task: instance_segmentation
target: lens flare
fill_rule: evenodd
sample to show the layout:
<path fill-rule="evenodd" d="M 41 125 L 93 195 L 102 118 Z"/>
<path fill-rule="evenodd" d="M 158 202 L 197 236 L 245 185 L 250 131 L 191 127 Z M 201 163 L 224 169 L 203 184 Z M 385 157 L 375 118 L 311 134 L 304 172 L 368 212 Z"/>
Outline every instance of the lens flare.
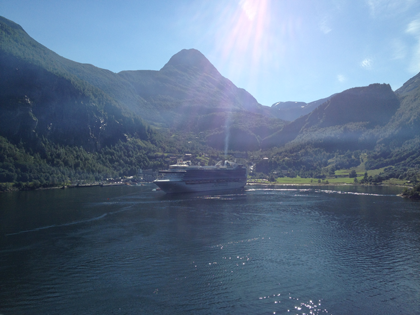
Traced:
<path fill-rule="evenodd" d="M 258 65 L 259 61 L 263 58 L 264 49 L 267 48 L 264 42 L 264 35 L 268 34 L 268 30 L 270 22 L 269 7 L 270 9 L 270 0 L 242 0 L 235 6 L 233 11 L 231 6 L 226 8 L 222 25 L 219 30 L 217 37 L 218 44 L 217 46 L 224 60 L 232 60 L 232 56 L 243 56 L 251 54 L 252 60 L 252 65 L 247 65 L 248 67 Z M 225 156 L 227 156 L 229 146 L 231 117 L 232 113 L 229 110 L 225 123 Z M 239 75 L 243 70 L 244 65 L 235 67 L 228 67 Z"/>

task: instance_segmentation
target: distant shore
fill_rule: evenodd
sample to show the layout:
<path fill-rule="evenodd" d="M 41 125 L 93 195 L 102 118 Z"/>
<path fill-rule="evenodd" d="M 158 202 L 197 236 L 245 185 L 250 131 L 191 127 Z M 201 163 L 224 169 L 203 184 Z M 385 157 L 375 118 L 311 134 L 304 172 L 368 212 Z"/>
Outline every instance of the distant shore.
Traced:
<path fill-rule="evenodd" d="M 360 184 L 352 183 L 354 184 L 348 183 L 335 183 L 337 182 L 329 183 L 320 183 L 316 182 L 310 183 L 283 183 L 264 181 L 265 182 L 247 182 L 246 186 L 256 186 L 260 185 L 275 186 L 304 186 L 311 187 L 315 186 L 317 187 L 340 186 L 345 186 L 352 187 L 350 186 L 359 187 L 392 187 L 405 188 L 405 191 L 395 195 L 403 198 L 413 200 L 420 200 L 420 194 L 410 194 L 410 191 L 414 189 L 413 186 L 409 186 L 400 184 L 383 184 L 385 183 L 377 184 Z"/>
<path fill-rule="evenodd" d="M 250 181 L 245 185 L 266 185 L 289 186 L 352 186 L 369 187 L 380 186 L 408 188 L 414 187 L 411 184 L 411 186 L 400 184 L 386 183 L 366 184 L 354 183 L 338 182 L 334 181 L 328 182 L 304 182 L 298 181 L 294 182 L 292 181 L 284 182 L 254 181 Z"/>
<path fill-rule="evenodd" d="M 107 183 L 93 182 L 95 183 L 78 184 L 62 185 L 43 187 L 39 187 L 35 188 L 25 187 L 21 189 L 14 187 L 9 188 L 9 189 L 4 191 L 0 191 L 0 193 L 14 192 L 21 191 L 32 191 L 44 190 L 67 189 L 77 188 L 100 187 L 123 186 L 140 186 L 146 184 L 150 184 L 150 182 L 141 182 L 137 183 L 137 182 L 133 183 L 127 182 L 115 182 Z"/>
<path fill-rule="evenodd" d="M 256 186 L 260 185 L 281 186 L 315 186 L 319 187 L 332 186 L 351 186 L 370 187 L 381 186 L 390 187 L 411 188 L 414 186 L 411 186 L 400 184 L 383 183 L 371 184 L 365 184 L 353 183 L 339 182 L 331 181 L 333 182 L 324 181 L 320 182 L 316 181 L 310 182 L 303 182 L 300 180 L 293 181 L 293 178 L 288 178 L 288 182 L 271 182 L 267 180 L 252 180 L 247 182 L 245 186 Z M 93 182 L 94 183 L 78 184 L 62 185 L 46 187 L 28 188 L 19 189 L 15 187 L 11 187 L 11 188 L 5 191 L 0 191 L 0 193 L 10 192 L 25 191 L 49 190 L 56 189 L 67 189 L 78 188 L 99 187 L 124 186 L 141 186 L 150 184 L 154 184 L 151 182 L 113 182 L 109 183 Z M 403 195 L 400 196 L 404 197 Z"/>

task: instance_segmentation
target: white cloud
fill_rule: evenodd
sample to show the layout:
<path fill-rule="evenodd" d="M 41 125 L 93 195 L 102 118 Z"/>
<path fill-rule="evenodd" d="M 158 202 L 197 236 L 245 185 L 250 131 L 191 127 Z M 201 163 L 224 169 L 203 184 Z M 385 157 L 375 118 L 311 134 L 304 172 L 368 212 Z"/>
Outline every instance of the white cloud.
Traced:
<path fill-rule="evenodd" d="M 400 40 L 398 39 L 394 39 L 391 43 L 392 55 L 392 59 L 394 60 L 403 59 L 406 57 L 407 53 L 407 48 L 405 44 Z"/>
<path fill-rule="evenodd" d="M 372 60 L 369 58 L 367 58 L 363 60 L 360 64 L 363 68 L 367 69 L 371 69 L 372 67 Z"/>
<path fill-rule="evenodd" d="M 407 33 L 410 33 L 417 37 L 419 37 L 420 35 L 420 19 L 418 19 L 409 23 L 409 24 L 406 30 Z"/>
<path fill-rule="evenodd" d="M 325 17 L 320 21 L 319 26 L 320 30 L 325 34 L 331 33 L 332 29 L 329 25 L 328 19 Z"/>
<path fill-rule="evenodd" d="M 413 49 L 411 60 L 409 67 L 409 71 L 412 73 L 416 73 L 420 72 L 420 18 L 414 20 L 408 24 L 406 31 L 406 33 L 411 34 L 417 41 L 417 42 Z"/>
<path fill-rule="evenodd" d="M 340 74 L 338 75 L 337 76 L 337 80 L 340 82 L 342 82 L 346 81 L 346 77 L 344 75 Z"/>
<path fill-rule="evenodd" d="M 369 8 L 372 17 L 386 17 L 402 13 L 410 9 L 414 5 L 415 5 L 417 0 L 366 0 L 366 3 Z"/>

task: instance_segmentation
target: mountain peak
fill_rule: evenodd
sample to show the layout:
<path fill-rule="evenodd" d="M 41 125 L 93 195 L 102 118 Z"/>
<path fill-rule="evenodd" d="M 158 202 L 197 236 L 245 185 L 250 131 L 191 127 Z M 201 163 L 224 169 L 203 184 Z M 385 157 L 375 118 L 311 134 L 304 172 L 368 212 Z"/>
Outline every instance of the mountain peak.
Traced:
<path fill-rule="evenodd" d="M 185 71 L 193 71 L 218 73 L 217 69 L 213 66 L 207 58 L 199 51 L 195 49 L 184 49 L 179 52 L 170 58 L 169 62 L 160 70 L 163 71 L 173 68 Z"/>

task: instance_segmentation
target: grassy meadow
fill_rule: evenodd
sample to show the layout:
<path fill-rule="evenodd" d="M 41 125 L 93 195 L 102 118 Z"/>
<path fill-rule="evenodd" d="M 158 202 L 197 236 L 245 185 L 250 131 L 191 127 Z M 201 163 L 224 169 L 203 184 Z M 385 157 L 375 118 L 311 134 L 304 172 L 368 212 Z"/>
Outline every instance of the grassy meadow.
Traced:
<path fill-rule="evenodd" d="M 335 172 L 335 174 L 324 179 L 312 178 L 302 178 L 298 176 L 293 178 L 289 177 L 278 177 L 275 182 L 271 182 L 267 180 L 252 180 L 248 182 L 265 183 L 285 185 L 355 185 L 359 184 L 364 177 L 365 172 L 367 172 L 367 176 L 373 176 L 378 175 L 383 172 L 383 168 L 380 169 L 371 170 L 367 171 L 361 170 L 356 169 L 357 178 L 357 182 L 355 182 L 355 178 L 350 178 L 349 174 L 351 170 L 339 170 Z M 391 178 L 393 179 L 386 180 L 381 183 L 381 185 L 391 185 L 406 186 L 410 186 L 410 184 L 404 179 Z"/>

